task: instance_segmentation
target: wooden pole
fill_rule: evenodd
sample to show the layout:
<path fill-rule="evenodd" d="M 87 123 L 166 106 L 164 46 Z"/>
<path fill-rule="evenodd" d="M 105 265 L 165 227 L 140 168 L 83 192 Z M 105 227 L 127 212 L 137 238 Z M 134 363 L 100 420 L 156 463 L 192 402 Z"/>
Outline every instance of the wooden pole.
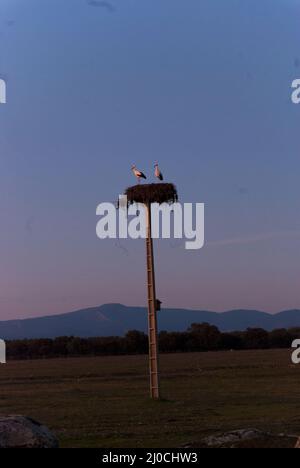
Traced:
<path fill-rule="evenodd" d="M 147 227 L 146 247 L 147 253 L 147 281 L 148 303 L 148 327 L 149 349 L 149 360 L 150 382 L 150 397 L 154 399 L 160 399 L 159 380 L 158 357 L 158 339 L 157 332 L 156 299 L 155 277 L 152 233 L 151 224 L 151 203 L 147 203 L 146 207 Z"/>

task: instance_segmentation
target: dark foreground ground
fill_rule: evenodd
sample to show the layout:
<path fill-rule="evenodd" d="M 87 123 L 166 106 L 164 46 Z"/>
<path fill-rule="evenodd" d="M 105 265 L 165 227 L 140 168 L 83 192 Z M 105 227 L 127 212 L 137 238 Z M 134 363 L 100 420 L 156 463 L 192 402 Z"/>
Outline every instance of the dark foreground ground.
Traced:
<path fill-rule="evenodd" d="M 0 414 L 22 414 L 30 416 L 46 424 L 58 435 L 62 447 L 147 447 L 176 447 L 187 444 L 196 445 L 203 437 L 217 433 L 251 427 L 275 433 L 300 434 L 300 366 L 292 366 L 289 350 L 202 353 L 161 355 L 161 381 L 164 400 L 159 402 L 149 401 L 148 396 L 147 356 L 103 357 L 10 362 L 0 366 Z"/>

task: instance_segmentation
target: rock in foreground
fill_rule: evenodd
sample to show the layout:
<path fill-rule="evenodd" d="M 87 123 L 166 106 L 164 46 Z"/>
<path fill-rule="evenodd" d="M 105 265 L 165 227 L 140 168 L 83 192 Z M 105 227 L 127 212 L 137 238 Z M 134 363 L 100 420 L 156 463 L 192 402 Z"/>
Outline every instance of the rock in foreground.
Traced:
<path fill-rule="evenodd" d="M 257 430 L 258 429 L 241 429 L 243 430 L 238 430 L 219 434 L 207 437 L 203 439 L 198 443 L 191 443 L 185 447 L 204 448 L 296 448 L 297 441 L 297 437 L 295 436 L 284 434 L 273 434 Z M 299 447 L 300 449 L 300 442 Z"/>
<path fill-rule="evenodd" d="M 10 416 L 0 416 L 0 448 L 58 448 L 58 442 L 56 438 L 45 425 L 44 426 L 30 418 L 16 415 Z"/>

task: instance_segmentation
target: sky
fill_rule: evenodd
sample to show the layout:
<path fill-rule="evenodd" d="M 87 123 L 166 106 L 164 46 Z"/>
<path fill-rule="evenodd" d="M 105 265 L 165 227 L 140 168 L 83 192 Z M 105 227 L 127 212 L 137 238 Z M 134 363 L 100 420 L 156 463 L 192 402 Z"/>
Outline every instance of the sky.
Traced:
<path fill-rule="evenodd" d="M 300 0 L 114 0 L 110 2 L 79 0 L 0 0 L 0 77 L 7 82 L 7 104 L 0 106 L 0 213 L 0 319 L 5 320 L 60 313 L 110 302 L 138 305 L 146 304 L 145 271 L 145 246 L 142 240 L 99 240 L 96 236 L 96 208 L 99 203 L 114 200 L 134 181 L 130 169 L 132 162 L 149 175 L 158 160 L 167 181 L 176 184 L 181 202 L 205 202 L 205 246 L 199 251 L 187 251 L 181 242 L 169 240 L 155 241 L 157 292 L 165 307 L 181 307 L 220 311 L 239 308 L 258 309 L 271 312 L 300 307 L 299 283 L 300 273 L 300 153 L 299 130 L 300 107 L 291 103 L 291 82 L 300 76 Z"/>

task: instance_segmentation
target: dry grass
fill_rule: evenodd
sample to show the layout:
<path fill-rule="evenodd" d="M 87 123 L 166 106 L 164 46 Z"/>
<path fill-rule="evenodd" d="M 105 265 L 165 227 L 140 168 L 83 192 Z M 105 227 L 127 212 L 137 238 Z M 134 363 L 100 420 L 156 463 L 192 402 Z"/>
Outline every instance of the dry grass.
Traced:
<path fill-rule="evenodd" d="M 161 355 L 162 392 L 164 400 L 157 403 L 148 399 L 148 369 L 147 356 L 131 356 L 63 359 L 11 362 L 0 366 L 0 414 L 23 414 L 28 415 L 48 425 L 58 435 L 62 447 L 97 447 L 112 448 L 140 447 L 149 448 L 178 447 L 185 444 L 196 446 L 202 438 L 217 433 L 252 427 L 273 433 L 300 434 L 300 412 L 299 389 L 300 366 L 291 366 L 289 350 L 221 352 Z"/>
<path fill-rule="evenodd" d="M 152 184 L 143 184 L 132 186 L 126 189 L 125 194 L 128 200 L 128 204 L 139 203 L 145 204 L 150 203 L 160 203 L 158 204 L 167 203 L 174 203 L 178 201 L 178 197 L 177 190 L 174 184 L 170 183 L 154 183 Z"/>

